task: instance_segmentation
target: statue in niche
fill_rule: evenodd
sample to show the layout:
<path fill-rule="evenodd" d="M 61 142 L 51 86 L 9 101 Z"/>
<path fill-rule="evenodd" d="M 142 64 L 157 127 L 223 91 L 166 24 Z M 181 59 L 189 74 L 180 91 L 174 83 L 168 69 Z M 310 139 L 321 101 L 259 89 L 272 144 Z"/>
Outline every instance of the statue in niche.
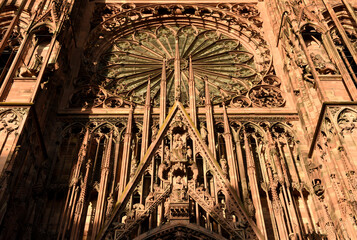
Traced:
<path fill-rule="evenodd" d="M 183 177 L 179 175 L 179 176 L 174 177 L 172 195 L 172 200 L 174 200 L 174 202 L 181 202 L 187 200 L 187 185 L 185 177 Z"/>
<path fill-rule="evenodd" d="M 222 170 L 226 177 L 228 176 L 228 168 L 227 161 L 224 156 L 223 154 L 220 160 L 220 163 Z"/>
<path fill-rule="evenodd" d="M 208 133 L 206 128 L 205 123 L 201 122 L 200 125 L 200 132 L 202 139 L 206 144 L 207 142 Z"/>
<path fill-rule="evenodd" d="M 137 164 L 135 159 L 132 159 L 132 163 L 130 175 L 130 178 L 134 177 L 135 174 L 137 169 Z"/>
<path fill-rule="evenodd" d="M 165 160 L 165 161 L 160 164 L 158 168 L 158 175 L 159 179 L 161 179 L 163 181 L 168 180 L 164 178 L 164 172 L 168 169 L 169 169 L 171 165 L 170 162 L 169 162 Z"/>
<path fill-rule="evenodd" d="M 169 198 L 167 198 L 164 204 L 165 211 L 164 216 L 168 217 L 170 214 L 170 202 Z"/>
<path fill-rule="evenodd" d="M 334 64 L 330 61 L 327 53 L 320 41 L 315 37 L 314 37 L 312 33 L 309 38 L 306 42 L 307 48 L 310 54 L 310 56 L 315 66 L 316 71 L 320 74 L 324 75 L 329 74 L 334 74 L 338 71 L 337 70 Z"/>
<path fill-rule="evenodd" d="M 186 157 L 187 155 L 187 160 L 190 162 L 192 160 L 192 156 L 193 154 L 192 150 L 190 146 L 187 147 Z"/>
<path fill-rule="evenodd" d="M 107 218 L 110 217 L 112 210 L 113 210 L 114 202 L 113 194 L 111 193 L 109 197 L 107 199 L 108 202 L 106 216 Z"/>
<path fill-rule="evenodd" d="M 197 165 L 195 162 L 192 161 L 188 163 L 192 164 L 187 168 L 190 168 L 193 173 L 193 175 L 192 179 L 195 181 L 197 181 L 197 179 L 199 172 Z"/>
<path fill-rule="evenodd" d="M 178 133 L 174 135 L 174 139 L 173 146 L 172 154 L 175 161 L 180 161 L 185 159 L 183 154 L 184 142 L 183 142 L 181 134 L 178 134 Z"/>
<path fill-rule="evenodd" d="M 255 213 L 255 209 L 252 201 L 249 197 L 246 197 L 245 202 L 246 207 L 248 212 L 248 214 L 250 217 L 254 217 Z"/>
<path fill-rule="evenodd" d="M 154 125 L 151 127 L 152 133 L 151 137 L 152 135 L 152 140 L 153 142 L 156 138 L 158 131 L 158 129 L 156 125 Z"/>
<path fill-rule="evenodd" d="M 322 57 L 320 54 L 311 53 L 310 56 L 314 64 L 317 71 L 321 74 L 333 74 L 337 72 L 336 69 L 336 68 L 332 62 L 326 62 Z"/>
<path fill-rule="evenodd" d="M 154 201 L 154 192 L 150 192 L 146 198 L 145 201 L 145 205 L 147 208 L 148 204 L 149 204 Z"/>

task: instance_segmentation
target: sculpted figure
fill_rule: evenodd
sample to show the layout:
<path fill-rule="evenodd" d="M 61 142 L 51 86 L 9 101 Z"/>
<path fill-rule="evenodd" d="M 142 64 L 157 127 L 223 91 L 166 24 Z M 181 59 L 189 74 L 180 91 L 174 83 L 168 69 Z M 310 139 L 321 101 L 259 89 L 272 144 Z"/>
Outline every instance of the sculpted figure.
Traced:
<path fill-rule="evenodd" d="M 201 121 L 200 128 L 200 132 L 201 136 L 205 143 L 206 141 L 207 143 L 207 139 L 208 135 L 207 130 L 204 123 L 202 122 Z"/>
<path fill-rule="evenodd" d="M 336 73 L 336 68 L 333 63 L 325 61 L 320 54 L 311 53 L 310 55 L 313 62 L 317 71 L 321 74 L 332 74 Z"/>
<path fill-rule="evenodd" d="M 192 158 L 193 153 L 191 148 L 189 145 L 187 148 L 187 159 L 190 161 Z"/>
<path fill-rule="evenodd" d="M 223 172 L 227 177 L 228 173 L 228 168 L 227 161 L 224 157 L 223 154 L 220 160 L 221 167 L 223 171 Z"/>
<path fill-rule="evenodd" d="M 145 201 L 146 208 L 148 205 L 148 203 L 154 201 L 154 193 L 152 192 L 150 192 L 146 198 Z"/>
<path fill-rule="evenodd" d="M 169 164 L 165 161 L 159 165 L 158 170 L 158 177 L 163 181 L 167 179 L 164 179 L 163 175 L 164 171 L 168 169 L 169 168 Z"/>
<path fill-rule="evenodd" d="M 198 168 L 195 162 L 192 162 L 191 166 L 188 167 L 192 170 L 193 174 L 193 180 L 196 181 L 199 173 Z"/>

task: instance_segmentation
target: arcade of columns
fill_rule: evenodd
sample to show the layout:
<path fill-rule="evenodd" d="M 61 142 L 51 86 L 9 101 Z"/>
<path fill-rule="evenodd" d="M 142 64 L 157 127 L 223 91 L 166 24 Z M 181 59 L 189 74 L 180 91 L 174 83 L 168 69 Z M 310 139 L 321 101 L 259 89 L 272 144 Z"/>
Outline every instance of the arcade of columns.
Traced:
<path fill-rule="evenodd" d="M 192 3 L 188 1 L 147 1 L 65 0 L 3 0 L 0 6 L 0 239 L 284 239 L 357 239 L 357 141 L 356 129 L 357 111 L 357 3 L 349 0 L 285 0 L 244 1 L 224 2 L 209 0 Z"/>

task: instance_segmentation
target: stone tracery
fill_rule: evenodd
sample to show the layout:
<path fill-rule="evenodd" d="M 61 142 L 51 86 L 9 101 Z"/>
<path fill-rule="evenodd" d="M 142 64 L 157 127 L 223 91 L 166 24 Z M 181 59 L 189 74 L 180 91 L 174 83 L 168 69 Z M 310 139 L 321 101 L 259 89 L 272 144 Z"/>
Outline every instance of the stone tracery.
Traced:
<path fill-rule="evenodd" d="M 321 117 L 321 127 L 316 134 L 312 134 L 321 101 L 326 100 L 319 91 L 333 81 L 339 83 L 346 80 L 341 61 L 337 58 L 327 33 L 311 23 L 322 15 L 312 6 L 303 6 L 302 2 L 287 1 L 283 4 L 270 1 L 245 4 L 163 4 L 106 4 L 90 1 L 95 11 L 92 22 L 86 21 L 89 34 L 86 46 L 83 41 L 75 42 L 77 22 L 69 23 L 63 13 L 71 4 L 49 0 L 39 15 L 33 15 L 34 27 L 20 34 L 28 38 L 20 59 L 13 68 L 14 81 L 40 82 L 41 94 L 46 91 L 47 75 L 43 77 L 42 73 L 56 75 L 51 64 L 57 53 L 46 54 L 52 40 L 73 37 L 65 48 L 84 48 L 82 61 L 76 69 L 61 73 L 76 78 L 53 83 L 51 93 L 65 91 L 57 116 L 51 118 L 57 129 L 53 132 L 53 124 L 49 122 L 51 134 L 45 133 L 45 143 L 40 139 L 45 157 L 47 134 L 57 142 L 49 148 L 49 158 L 55 155 L 50 191 L 57 193 L 48 202 L 44 221 L 54 212 L 44 228 L 50 229 L 53 238 L 153 239 L 250 239 L 264 238 L 285 239 L 324 238 L 325 234 L 331 237 L 347 238 L 355 226 L 356 164 L 350 160 L 355 152 L 354 146 L 356 114 L 353 108 L 328 110 L 326 116 Z M 39 198 L 44 188 L 46 164 L 39 166 L 36 159 L 40 146 L 34 142 L 39 133 L 22 131 L 34 147 L 27 160 L 23 173 L 38 177 L 30 193 Z M 22 128 L 22 116 L 16 112 L 5 111 L 0 114 L 0 151 L 9 149 L 4 140 L 15 139 Z M 271 40 L 268 45 L 264 38 L 275 32 L 278 18 L 271 17 L 272 22 L 263 22 L 258 9 L 262 10 L 265 3 L 264 18 L 276 4 L 283 12 L 276 50 Z M 341 29 L 332 29 L 331 35 L 336 44 L 344 44 L 340 35 Z M 315 156 L 305 157 L 309 139 L 313 142 L 310 151 L 316 146 Z M 355 43 L 352 25 L 344 24 L 351 43 Z M 55 26 L 63 23 L 68 35 L 58 35 Z M 60 200 L 65 206 L 61 216 L 56 208 Z M 15 45 L 22 41 L 22 36 L 14 34 Z M 0 182 L 10 183 L 11 177 L 2 177 Z M 337 216 L 346 217 L 346 222 L 336 221 Z M 17 198 L 24 199 L 21 189 L 21 182 Z M 10 152 L 16 157 L 21 146 Z M 346 50 L 339 46 L 341 57 Z M 40 115 L 40 124 L 47 118 Z M 289 58 L 282 64 L 285 53 Z M 284 52 L 280 57 L 277 50 Z M 29 119 L 36 124 L 36 118 Z"/>

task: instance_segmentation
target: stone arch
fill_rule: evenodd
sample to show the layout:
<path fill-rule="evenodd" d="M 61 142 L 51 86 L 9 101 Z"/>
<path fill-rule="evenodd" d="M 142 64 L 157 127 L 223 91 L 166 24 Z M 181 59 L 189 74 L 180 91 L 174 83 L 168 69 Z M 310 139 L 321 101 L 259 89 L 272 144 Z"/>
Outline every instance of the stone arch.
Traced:
<path fill-rule="evenodd" d="M 109 122 L 105 122 L 103 123 L 102 123 L 94 128 L 91 132 L 92 134 L 100 130 L 100 128 L 105 127 L 105 126 L 109 128 L 110 130 L 114 131 L 115 135 L 118 136 L 119 134 L 119 133 L 116 126 L 113 124 Z"/>

